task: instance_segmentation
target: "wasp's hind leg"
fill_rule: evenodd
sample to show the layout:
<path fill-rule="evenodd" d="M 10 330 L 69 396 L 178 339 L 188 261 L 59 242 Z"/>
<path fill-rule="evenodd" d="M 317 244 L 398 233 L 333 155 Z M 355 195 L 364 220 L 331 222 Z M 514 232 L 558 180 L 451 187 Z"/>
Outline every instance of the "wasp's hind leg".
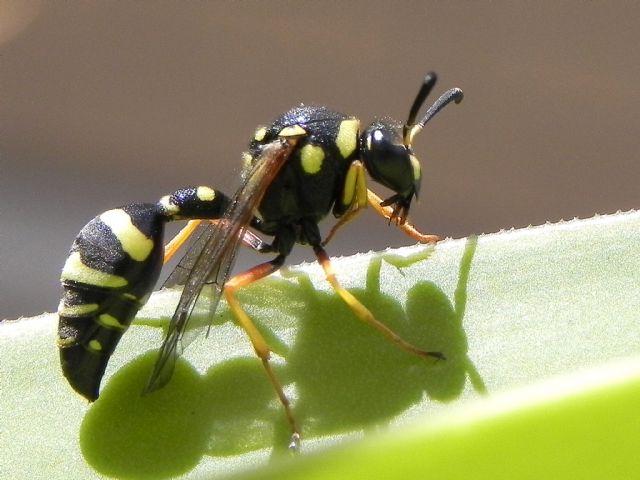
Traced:
<path fill-rule="evenodd" d="M 185 243 L 203 222 L 208 222 L 215 224 L 225 221 L 221 219 L 206 220 L 198 219 L 188 221 L 186 225 L 165 245 L 164 254 L 164 264 L 168 263 L 175 255 L 180 247 Z M 247 230 L 242 233 L 242 244 L 249 248 L 261 253 L 267 253 L 272 252 L 270 245 L 252 232 Z"/>
<path fill-rule="evenodd" d="M 238 301 L 235 294 L 237 289 L 250 284 L 275 272 L 283 265 L 286 255 L 280 254 L 274 259 L 256 266 L 245 272 L 232 277 L 225 285 L 224 292 L 229 307 L 233 314 L 247 334 L 257 355 L 260 359 L 271 384 L 275 390 L 284 409 L 292 434 L 289 449 L 295 450 L 299 447 L 300 432 L 293 414 L 289 400 L 284 392 L 281 384 L 274 372 L 269 361 L 271 351 L 265 339 Z"/>

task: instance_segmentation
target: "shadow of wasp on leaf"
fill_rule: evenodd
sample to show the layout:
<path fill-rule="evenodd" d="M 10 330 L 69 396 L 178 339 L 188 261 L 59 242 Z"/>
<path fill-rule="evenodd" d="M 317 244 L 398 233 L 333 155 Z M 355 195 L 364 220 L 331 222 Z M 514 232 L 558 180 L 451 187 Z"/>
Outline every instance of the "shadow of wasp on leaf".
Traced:
<path fill-rule="evenodd" d="M 424 280 L 411 286 L 404 301 L 382 292 L 380 285 L 383 264 L 401 274 L 403 269 L 427 259 L 433 250 L 427 248 L 408 258 L 390 255 L 373 257 L 368 265 L 365 289 L 349 290 L 372 311 L 380 321 L 420 348 L 444 352 L 447 361 L 425 360 L 402 350 L 357 318 L 345 303 L 334 293 L 315 289 L 306 273 L 292 273 L 296 280 L 271 278 L 245 289 L 240 298 L 275 352 L 284 359 L 273 366 L 282 383 L 295 390 L 294 411 L 305 438 L 361 431 L 387 424 L 391 419 L 427 398 L 442 402 L 451 401 L 461 395 L 467 376 L 478 393 L 486 391 L 480 376 L 467 355 L 467 342 L 463 324 L 469 274 L 476 246 L 476 239 L 469 239 L 462 255 L 453 303 L 435 283 Z M 211 366 L 202 376 L 185 359 L 178 360 L 173 378 L 166 387 L 150 395 L 141 395 L 156 356 L 156 352 L 148 352 L 131 361 L 112 376 L 84 418 L 80 433 L 81 448 L 87 462 L 99 472 L 117 478 L 167 478 L 188 472 L 205 456 L 226 457 L 272 447 L 275 453 L 286 449 L 289 433 L 281 408 L 257 358 L 249 356 L 235 357 Z M 220 323 L 234 320 L 222 304 L 207 348 L 216 348 L 216 343 L 227 339 L 215 335 Z M 294 332 L 291 341 L 282 340 L 285 329 Z M 274 308 L 281 314 L 281 318 L 273 318 Z"/>

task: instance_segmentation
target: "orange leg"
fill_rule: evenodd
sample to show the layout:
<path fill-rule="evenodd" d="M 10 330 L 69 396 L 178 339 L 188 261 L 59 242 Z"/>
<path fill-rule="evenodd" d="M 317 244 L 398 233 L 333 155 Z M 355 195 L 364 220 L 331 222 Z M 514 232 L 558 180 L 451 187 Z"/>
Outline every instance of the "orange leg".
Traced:
<path fill-rule="evenodd" d="M 327 245 L 336 233 L 338 229 L 355 218 L 362 210 L 359 208 L 355 208 L 357 209 L 352 209 L 345 213 L 331 229 L 325 238 L 322 242 L 323 246 Z"/>
<path fill-rule="evenodd" d="M 292 433 L 289 449 L 297 450 L 300 440 L 300 435 L 298 427 L 292 412 L 290 402 L 286 395 L 269 362 L 271 350 L 263 336 L 239 303 L 235 295 L 236 290 L 267 276 L 279 269 L 284 262 L 286 256 L 280 255 L 273 260 L 256 266 L 245 272 L 232 277 L 225 285 L 224 294 L 230 309 L 248 336 L 257 355 L 260 359 L 268 377 L 282 404 Z"/>
<path fill-rule="evenodd" d="M 421 243 L 436 243 L 439 239 L 438 235 L 425 234 L 421 233 L 410 224 L 395 216 L 393 208 L 386 206 L 380 206 L 383 202 L 381 198 L 367 188 L 366 183 L 365 168 L 361 161 L 354 161 L 347 171 L 343 193 L 339 201 L 341 205 L 348 208 L 344 214 L 339 220 L 331 229 L 326 237 L 322 242 L 322 246 L 326 245 L 333 237 L 339 228 L 355 218 L 368 204 L 380 215 L 391 221 L 395 220 L 396 225 L 408 236 Z"/>
<path fill-rule="evenodd" d="M 195 231 L 202 221 L 208 221 L 214 224 L 224 221 L 223 219 L 207 220 L 198 219 L 196 220 L 191 220 L 166 244 L 164 254 L 164 264 L 170 261 L 178 250 L 189 238 Z M 247 229 L 243 234 L 242 241 L 244 245 L 259 251 L 265 248 L 265 243 L 256 235 Z"/>
<path fill-rule="evenodd" d="M 329 258 L 325 250 L 322 247 L 318 246 L 313 248 L 318 260 L 325 273 L 326 278 L 334 290 L 347 304 L 359 319 L 370 325 L 379 331 L 386 337 L 401 348 L 411 353 L 424 357 L 429 357 L 441 360 L 445 359 L 444 355 L 439 352 L 426 351 L 418 348 L 405 340 L 375 318 L 371 312 L 338 282 L 334 272 Z"/>
<path fill-rule="evenodd" d="M 424 234 L 418 231 L 412 224 L 404 222 L 396 225 L 408 236 L 421 243 L 434 243 L 438 242 L 440 238 L 436 235 L 430 234 Z M 383 201 L 380 197 L 370 190 L 367 190 L 368 204 L 380 215 L 388 219 L 392 219 L 393 209 L 388 206 L 384 207 L 380 205 Z"/>
<path fill-rule="evenodd" d="M 203 220 L 190 220 L 173 238 L 171 241 L 169 241 L 165 247 L 164 256 L 164 262 L 165 264 L 170 261 L 177 251 L 187 240 L 193 233 L 197 228 Z"/>

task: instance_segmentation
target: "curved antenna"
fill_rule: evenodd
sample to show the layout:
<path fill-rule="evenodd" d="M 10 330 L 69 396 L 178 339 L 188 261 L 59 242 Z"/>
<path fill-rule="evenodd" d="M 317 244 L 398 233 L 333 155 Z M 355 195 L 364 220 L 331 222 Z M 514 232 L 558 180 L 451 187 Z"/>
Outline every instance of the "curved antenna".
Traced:
<path fill-rule="evenodd" d="M 457 104 L 461 102 L 464 96 L 463 91 L 459 88 L 452 88 L 443 94 L 428 110 L 423 118 L 416 126 L 424 127 L 425 124 L 443 108 L 452 101 L 453 101 Z"/>
<path fill-rule="evenodd" d="M 423 94 L 423 90 L 430 91 L 433 84 L 427 89 L 427 81 L 429 74 L 425 79 L 425 83 L 421 89 L 411 109 L 409 119 L 404 128 L 404 141 L 407 146 L 411 145 L 413 139 L 418 132 L 422 130 L 426 123 L 432 119 L 440 110 L 453 101 L 457 104 L 461 102 L 463 98 L 463 91 L 459 88 L 453 88 L 447 91 L 442 95 L 434 103 L 427 111 L 422 119 L 416 124 L 412 123 L 421 104 L 416 108 L 419 98 L 423 101 L 427 94 Z"/>

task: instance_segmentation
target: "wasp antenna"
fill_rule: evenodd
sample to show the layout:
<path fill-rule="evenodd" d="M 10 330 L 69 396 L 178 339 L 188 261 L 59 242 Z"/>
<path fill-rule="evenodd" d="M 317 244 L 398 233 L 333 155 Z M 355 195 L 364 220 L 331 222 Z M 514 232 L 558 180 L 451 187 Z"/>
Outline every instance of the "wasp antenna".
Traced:
<path fill-rule="evenodd" d="M 452 88 L 439 97 L 439 99 L 430 107 L 421 121 L 417 125 L 424 127 L 425 124 L 443 108 L 452 101 L 453 101 L 457 104 L 461 102 L 463 98 L 463 91 L 459 88 Z"/>
<path fill-rule="evenodd" d="M 405 145 L 411 145 L 414 137 L 425 125 L 429 121 L 443 108 L 448 104 L 454 101 L 456 104 L 461 102 L 463 98 L 463 91 L 459 88 L 452 88 L 439 97 L 427 111 L 421 121 L 414 125 L 407 125 L 408 130 L 405 131 Z"/>
<path fill-rule="evenodd" d="M 429 72 L 425 77 L 422 85 L 411 107 L 407 122 L 405 127 L 409 128 L 414 125 L 415 119 L 419 110 L 422 106 L 426 98 L 429 94 L 437 81 L 437 76 L 435 72 Z"/>

